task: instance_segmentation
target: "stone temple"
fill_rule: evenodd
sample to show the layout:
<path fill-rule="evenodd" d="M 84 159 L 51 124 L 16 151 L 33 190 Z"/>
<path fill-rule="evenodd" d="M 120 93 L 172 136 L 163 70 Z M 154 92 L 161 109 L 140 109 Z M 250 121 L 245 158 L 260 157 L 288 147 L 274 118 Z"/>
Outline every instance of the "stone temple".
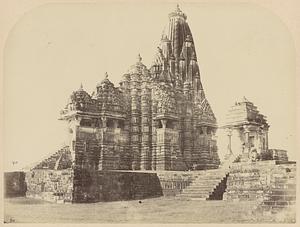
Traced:
<path fill-rule="evenodd" d="M 117 87 L 108 79 L 108 75 L 97 85 L 93 93 L 89 94 L 81 87 L 72 93 L 69 101 L 61 113 L 60 119 L 66 121 L 68 128 L 69 144 L 31 168 L 30 171 L 6 173 L 6 197 L 24 196 L 42 199 L 54 202 L 70 203 L 108 201 L 140 199 L 164 196 L 172 196 L 179 199 L 256 201 L 257 209 L 278 209 L 295 206 L 296 196 L 296 163 L 288 160 L 286 151 L 277 149 L 269 149 L 268 138 L 269 125 L 265 116 L 260 113 L 255 105 L 246 99 L 236 103 L 229 111 L 227 124 L 223 127 L 228 131 L 228 154 L 221 164 L 218 156 L 215 135 L 217 127 L 216 119 L 203 90 L 193 37 L 185 14 L 178 8 L 169 15 L 168 31 L 162 35 L 161 42 L 152 64 L 148 69 L 142 62 L 142 58 L 138 56 L 137 62 L 131 66 Z"/>
<path fill-rule="evenodd" d="M 137 62 L 129 68 L 128 72 L 123 76 L 118 88 L 108 79 L 107 73 L 104 80 L 97 84 L 94 92 L 90 95 L 81 87 L 72 93 L 70 101 L 61 113 L 61 119 L 67 121 L 70 134 L 70 148 L 73 159 L 74 165 L 97 170 L 174 170 L 207 169 L 217 168 L 219 164 L 215 136 L 217 125 L 215 116 L 206 97 L 202 86 L 196 52 L 192 34 L 185 15 L 178 7 L 175 11 L 169 14 L 169 30 L 163 34 L 152 65 L 148 69 L 142 62 L 142 58 L 138 56 Z"/>

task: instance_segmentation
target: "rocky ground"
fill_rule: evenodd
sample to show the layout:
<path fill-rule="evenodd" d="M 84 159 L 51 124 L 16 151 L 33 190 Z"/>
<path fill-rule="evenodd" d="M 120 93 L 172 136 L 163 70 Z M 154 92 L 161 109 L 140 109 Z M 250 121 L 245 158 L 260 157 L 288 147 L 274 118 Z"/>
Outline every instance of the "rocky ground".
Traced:
<path fill-rule="evenodd" d="M 257 211 L 255 203 L 246 201 L 242 202 L 222 201 L 192 201 L 180 200 L 172 198 L 157 198 L 142 200 L 93 203 L 94 204 L 56 204 L 34 199 L 22 198 L 5 199 L 4 213 L 5 223 L 28 223 L 279 223 L 294 223 L 296 214 L 293 210 L 283 210 L 276 214 Z"/>

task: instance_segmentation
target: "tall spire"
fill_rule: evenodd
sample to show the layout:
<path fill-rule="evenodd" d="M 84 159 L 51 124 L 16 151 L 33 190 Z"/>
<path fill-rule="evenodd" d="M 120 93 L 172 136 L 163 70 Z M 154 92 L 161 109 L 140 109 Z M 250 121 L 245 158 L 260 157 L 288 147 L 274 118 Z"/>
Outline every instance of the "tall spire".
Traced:
<path fill-rule="evenodd" d="M 169 22 L 161 37 L 161 43 L 152 66 L 151 70 L 156 76 L 160 75 L 161 71 L 168 71 L 172 81 L 175 81 L 176 79 L 175 73 L 179 73 L 181 79 L 183 83 L 188 80 L 192 84 L 194 89 L 199 90 L 201 83 L 199 75 L 200 74 L 198 65 L 196 52 L 193 37 L 189 26 L 186 20 L 187 18 L 186 16 L 179 7 L 179 5 L 177 5 L 175 10 L 169 14 Z M 196 82 L 196 74 L 198 77 Z"/>
<path fill-rule="evenodd" d="M 169 24 L 167 33 L 165 34 L 170 41 L 172 47 L 172 51 L 176 59 L 179 60 L 179 58 L 182 48 L 183 44 L 186 40 L 186 39 L 189 34 L 189 38 L 193 43 L 193 40 L 191 32 L 188 24 L 186 21 L 187 17 L 182 11 L 179 7 L 179 5 L 178 4 L 175 10 L 169 14 Z"/>

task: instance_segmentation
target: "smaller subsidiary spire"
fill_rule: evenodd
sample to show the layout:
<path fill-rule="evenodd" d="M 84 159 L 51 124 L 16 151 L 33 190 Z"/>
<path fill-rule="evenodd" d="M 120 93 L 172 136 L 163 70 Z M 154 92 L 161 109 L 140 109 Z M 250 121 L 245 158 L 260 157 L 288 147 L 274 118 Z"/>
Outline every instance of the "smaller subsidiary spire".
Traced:
<path fill-rule="evenodd" d="M 196 55 L 194 50 L 193 52 L 192 50 L 191 56 L 191 60 L 197 61 Z"/>
<path fill-rule="evenodd" d="M 189 34 L 187 34 L 185 41 L 188 42 L 192 42 L 193 41 L 191 35 Z"/>
<path fill-rule="evenodd" d="M 185 60 L 184 53 L 185 52 L 181 52 L 180 57 L 179 59 L 183 61 Z"/>
<path fill-rule="evenodd" d="M 164 35 L 163 33 L 161 40 L 163 42 L 170 42 L 170 41 L 167 36 L 168 35 Z"/>
<path fill-rule="evenodd" d="M 170 60 L 175 60 L 175 57 L 172 51 L 170 55 Z"/>
<path fill-rule="evenodd" d="M 109 77 L 107 72 L 105 72 L 104 76 L 105 74 L 105 77 L 102 81 L 97 84 L 97 87 L 103 86 L 105 84 L 112 84 L 108 78 Z"/>

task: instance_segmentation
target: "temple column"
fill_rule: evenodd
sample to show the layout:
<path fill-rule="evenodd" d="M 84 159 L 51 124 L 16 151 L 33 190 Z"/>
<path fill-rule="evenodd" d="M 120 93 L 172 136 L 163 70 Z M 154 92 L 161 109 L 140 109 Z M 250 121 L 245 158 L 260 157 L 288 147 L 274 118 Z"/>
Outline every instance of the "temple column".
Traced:
<path fill-rule="evenodd" d="M 250 150 L 249 135 L 250 131 L 248 127 L 246 126 L 242 127 L 244 128 L 244 132 L 245 144 L 245 150 L 242 151 L 245 153 L 249 153 L 250 151 Z"/>
<path fill-rule="evenodd" d="M 208 166 L 210 158 L 210 140 L 209 136 L 207 132 L 207 126 L 202 126 L 202 130 L 204 138 L 204 145 L 202 151 L 201 149 L 200 159 L 201 169 L 205 169 L 209 167 Z"/>
<path fill-rule="evenodd" d="M 268 150 L 268 129 L 266 129 L 265 132 L 265 139 L 266 137 L 265 144 L 265 148 L 267 152 Z"/>
<path fill-rule="evenodd" d="M 152 118 L 152 144 L 151 149 L 152 147 L 151 153 L 152 151 L 152 157 L 151 168 L 152 170 L 156 170 L 157 164 L 157 129 L 158 125 L 156 120 L 153 119 L 153 116 Z"/>
<path fill-rule="evenodd" d="M 232 129 L 228 129 L 227 131 L 228 141 L 228 145 L 227 150 L 228 148 L 228 154 L 230 155 L 234 154 L 232 152 L 232 141 L 231 143 L 232 135 Z"/>
<path fill-rule="evenodd" d="M 131 147 L 133 155 L 132 169 L 135 170 L 140 170 L 141 153 L 140 152 L 140 123 L 140 107 L 139 92 L 138 75 L 133 74 L 131 78 L 132 83 L 131 98 L 132 96 L 131 105 L 131 125 L 132 123 L 131 132 Z"/>
<path fill-rule="evenodd" d="M 79 133 L 77 133 L 80 127 L 80 125 L 81 117 L 77 116 L 69 123 L 69 134 L 70 132 L 69 139 L 69 144 L 72 160 L 72 164 L 75 165 L 76 152 L 77 134 Z"/>
<path fill-rule="evenodd" d="M 141 169 L 143 170 L 147 170 L 151 169 L 150 140 L 150 123 L 151 125 L 150 118 L 151 114 L 150 109 L 150 101 L 151 95 L 146 81 L 144 81 L 142 86 L 141 105 L 141 120 L 142 126 L 141 124 L 142 129 L 141 132 L 142 132 L 141 153 Z"/>
<path fill-rule="evenodd" d="M 151 142 L 152 144 L 151 149 L 152 157 L 151 164 L 151 168 L 152 170 L 156 170 L 157 164 L 157 132 L 158 124 L 157 120 L 155 120 L 157 112 L 157 103 L 156 101 L 152 99 L 152 103 L 151 104 L 152 108 L 151 125 Z M 152 93 L 156 92 L 155 91 L 155 89 L 153 87 L 151 92 L 153 97 L 156 95 Z"/>
<path fill-rule="evenodd" d="M 255 146 L 255 147 L 257 150 L 257 151 L 259 155 L 262 151 L 263 149 L 263 137 L 262 132 L 260 128 L 257 128 L 256 132 L 257 136 L 257 140 Z"/>
<path fill-rule="evenodd" d="M 183 138 L 184 136 L 183 140 L 184 158 L 188 168 L 191 168 L 192 163 L 192 159 L 191 148 L 192 148 L 191 143 L 192 142 L 191 137 L 191 119 L 188 117 L 187 116 L 184 120 L 184 125 Z"/>
<path fill-rule="evenodd" d="M 107 118 L 105 117 L 101 117 L 102 127 L 103 130 L 102 131 L 100 137 L 100 145 L 99 143 L 100 150 L 98 168 L 100 170 L 106 169 L 107 165 L 107 163 L 105 163 L 107 156 L 106 152 L 107 148 L 107 142 L 106 138 L 105 133 L 107 129 Z"/>
<path fill-rule="evenodd" d="M 168 120 L 164 119 L 161 120 L 162 128 L 158 131 L 160 131 L 159 134 L 160 138 L 159 141 L 159 145 L 160 151 L 158 155 L 157 154 L 157 158 L 159 161 L 159 168 L 157 169 L 164 170 L 170 170 L 171 166 L 171 162 L 170 145 L 167 136 L 167 124 Z"/>
<path fill-rule="evenodd" d="M 196 125 L 197 119 L 195 115 L 194 116 L 191 123 L 192 127 L 191 147 L 192 163 L 196 163 L 199 158 L 199 151 L 200 149 L 198 141 L 198 135 Z"/>
<path fill-rule="evenodd" d="M 220 162 L 220 161 L 217 151 L 218 153 L 217 143 L 216 128 L 212 128 L 212 139 L 211 137 L 212 145 L 212 162 L 215 166 L 216 169 L 219 166 Z"/>

